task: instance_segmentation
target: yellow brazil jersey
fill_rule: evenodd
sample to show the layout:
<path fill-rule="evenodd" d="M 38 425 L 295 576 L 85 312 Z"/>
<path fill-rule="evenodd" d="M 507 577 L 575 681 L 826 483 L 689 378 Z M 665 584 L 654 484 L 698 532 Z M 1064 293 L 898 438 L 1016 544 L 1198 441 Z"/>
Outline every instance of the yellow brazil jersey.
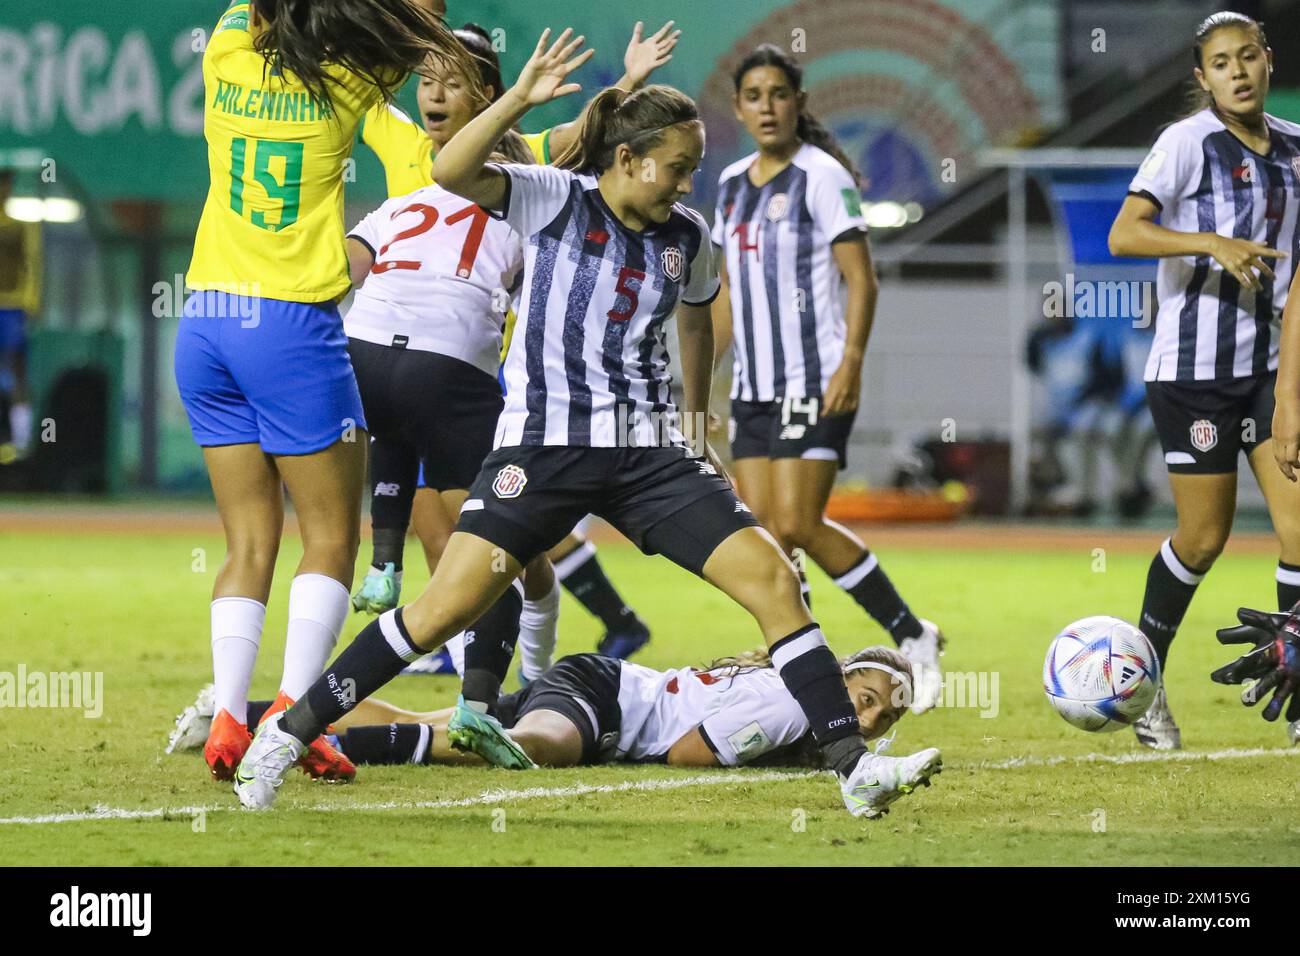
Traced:
<path fill-rule="evenodd" d="M 371 108 L 363 117 L 358 136 L 376 155 L 384 168 L 389 198 L 402 196 L 433 184 L 431 173 L 433 157 L 433 143 L 426 131 L 410 119 L 402 110 L 390 103 L 380 102 Z"/>
<path fill-rule="evenodd" d="M 316 102 L 296 77 L 272 72 L 252 45 L 248 2 L 237 2 L 223 15 L 206 48 L 203 63 L 205 105 L 204 132 L 208 147 L 210 186 L 197 233 L 187 283 L 193 289 L 213 289 L 288 301 L 317 302 L 337 299 L 349 289 L 343 222 L 343 172 L 361 115 L 382 97 L 378 88 L 342 68 L 331 68 L 332 107 Z"/>
<path fill-rule="evenodd" d="M 433 144 L 426 131 L 399 108 L 390 103 L 379 102 L 363 116 L 358 138 L 373 151 L 384 168 L 389 198 L 405 195 L 433 184 L 432 174 Z M 549 165 L 551 161 L 550 146 L 551 129 L 539 133 L 522 135 L 538 164 Z"/>

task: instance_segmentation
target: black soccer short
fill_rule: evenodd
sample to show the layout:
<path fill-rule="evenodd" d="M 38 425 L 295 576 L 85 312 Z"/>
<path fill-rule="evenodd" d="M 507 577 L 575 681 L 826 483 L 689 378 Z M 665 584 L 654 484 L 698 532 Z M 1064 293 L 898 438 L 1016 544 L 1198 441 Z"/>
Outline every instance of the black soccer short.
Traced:
<path fill-rule="evenodd" d="M 1271 424 L 1275 405 L 1274 392 L 1276 373 L 1217 381 L 1146 382 L 1148 401 L 1169 472 L 1179 474 L 1235 474 L 1238 470 L 1238 454 L 1243 451 L 1248 455 L 1260 444 L 1271 439 Z"/>
<path fill-rule="evenodd" d="M 647 554 L 660 553 L 698 575 L 717 546 L 734 532 L 758 524 L 727 481 L 705 460 L 688 457 L 685 449 L 673 447 L 600 448 L 561 446 L 512 446 L 497 449 L 487 457 L 462 509 L 456 530 L 472 533 L 504 549 L 522 565 L 559 543 L 588 512 L 605 519 Z"/>
<path fill-rule="evenodd" d="M 733 459 L 752 458 L 794 458 L 837 461 L 840 471 L 847 467 L 847 445 L 857 411 L 842 415 L 828 416 L 820 414 L 821 399 L 817 397 L 805 398 L 788 398 L 766 402 L 752 402 L 733 400 L 729 425 L 729 435 Z"/>
<path fill-rule="evenodd" d="M 377 439 L 400 442 L 415 449 L 424 467 L 425 486 L 436 490 L 465 489 L 471 485 L 494 442 L 496 423 L 504 403 L 498 380 L 468 363 L 439 353 L 380 345 L 350 337 L 349 349 L 371 435 Z"/>
<path fill-rule="evenodd" d="M 618 702 L 622 662 L 593 652 L 563 657 L 538 678 L 522 689 L 497 699 L 497 717 L 506 728 L 513 727 L 526 714 L 540 709 L 559 712 L 571 721 L 582 737 L 583 747 L 581 762 L 585 764 L 608 762 L 616 753 L 621 725 L 621 713 Z"/>

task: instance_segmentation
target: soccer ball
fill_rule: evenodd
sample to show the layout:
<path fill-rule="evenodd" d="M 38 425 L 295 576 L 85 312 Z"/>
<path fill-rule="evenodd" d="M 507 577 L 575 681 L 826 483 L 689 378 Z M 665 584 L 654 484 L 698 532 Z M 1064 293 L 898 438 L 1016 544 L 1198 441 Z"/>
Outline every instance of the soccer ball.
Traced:
<path fill-rule="evenodd" d="M 1110 732 L 1131 724 L 1145 713 L 1154 699 L 1159 682 L 1159 662 L 1151 643 L 1139 629 L 1118 618 L 1100 615 L 1082 619 L 1067 626 L 1052 642 L 1048 650 L 1043 672 L 1044 688 L 1050 703 L 1067 722 L 1085 731 Z"/>

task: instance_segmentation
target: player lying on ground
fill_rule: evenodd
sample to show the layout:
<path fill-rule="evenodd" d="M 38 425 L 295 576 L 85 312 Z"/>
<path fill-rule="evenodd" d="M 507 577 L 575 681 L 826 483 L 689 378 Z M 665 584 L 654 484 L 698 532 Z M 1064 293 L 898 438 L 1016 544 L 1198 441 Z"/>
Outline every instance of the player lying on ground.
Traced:
<path fill-rule="evenodd" d="M 1278 377 L 1278 335 L 1295 264 L 1297 217 L 1296 171 L 1300 168 L 1300 126 L 1264 112 L 1274 57 L 1259 23 L 1241 14 L 1221 11 L 1200 23 L 1193 46 L 1199 98 L 1190 112 L 1162 132 L 1134 178 L 1110 234 L 1110 251 L 1116 256 L 1159 259 L 1156 328 L 1145 376 L 1150 408 L 1163 447 L 1177 514 L 1177 526 L 1150 564 L 1139 624 L 1157 652 L 1162 676 L 1166 673 L 1171 644 L 1196 590 L 1226 544 L 1236 510 L 1239 457 L 1244 452 L 1267 504 L 1280 547 L 1276 584 L 1279 610 L 1300 602 L 1300 489 L 1277 472 L 1268 446 Z M 1140 743 L 1160 750 L 1181 747 L 1181 735 L 1170 710 L 1163 679 L 1151 709 L 1133 725 Z"/>
<path fill-rule="evenodd" d="M 581 89 L 567 77 L 591 56 L 567 30 L 552 44 L 547 30 L 511 91 L 455 135 L 435 160 L 434 177 L 447 189 L 503 217 L 527 243 L 520 322 L 508 354 L 506 406 L 497 425 L 496 449 L 485 460 L 434 577 L 419 598 L 368 625 L 295 706 L 265 722 L 236 775 L 236 794 L 247 808 L 266 808 L 307 741 L 396 676 L 405 664 L 441 644 L 494 606 L 510 609 L 493 632 L 477 631 L 476 641 L 513 640 L 520 602 L 511 585 L 531 558 L 557 544 L 586 512 L 601 515 L 648 553 L 661 553 L 721 589 L 755 617 L 782 681 L 809 721 L 812 734 L 840 779 L 844 803 L 853 814 L 869 813 L 894 765 L 866 750 L 837 660 L 802 599 L 794 567 L 736 496 L 705 440 L 713 354 L 709 303 L 720 291 L 706 224 L 681 202 L 704 155 L 704 131 L 695 102 L 671 87 L 652 86 L 632 94 L 610 89 L 598 97 L 588 114 L 573 170 L 487 163 L 494 145 L 533 107 Z M 461 698 L 447 728 L 453 741 L 500 766 L 527 767 L 533 763 L 492 715 L 504 673 L 467 668 Z M 665 324 L 676 316 L 685 400 L 680 413 L 671 399 Z M 936 770 L 941 755 L 932 747 L 907 763 L 922 777 Z"/>
<path fill-rule="evenodd" d="M 704 668 L 685 667 L 662 671 L 589 653 L 565 657 L 528 686 L 497 701 L 497 714 L 512 736 L 539 766 L 560 767 L 614 762 L 661 763 L 683 767 L 822 766 L 822 759 L 803 713 L 775 671 L 765 649 L 719 660 Z M 358 704 L 331 728 L 331 740 L 357 764 L 479 764 L 482 758 L 453 748 L 446 728 L 455 708 L 420 713 L 408 711 L 373 697 Z M 894 648 L 875 645 L 840 660 L 843 678 L 856 712 L 859 730 L 866 741 L 885 737 L 908 710 L 913 682 L 910 662 Z M 925 761 L 914 757 L 881 765 L 886 770 L 867 816 L 879 816 L 896 799 L 929 782 Z M 202 740 L 203 696 L 177 720 L 191 724 L 187 739 L 196 747 Z M 249 702 L 249 724 L 256 725 L 269 701 Z M 187 743 L 176 741 L 168 751 L 188 749 Z"/>

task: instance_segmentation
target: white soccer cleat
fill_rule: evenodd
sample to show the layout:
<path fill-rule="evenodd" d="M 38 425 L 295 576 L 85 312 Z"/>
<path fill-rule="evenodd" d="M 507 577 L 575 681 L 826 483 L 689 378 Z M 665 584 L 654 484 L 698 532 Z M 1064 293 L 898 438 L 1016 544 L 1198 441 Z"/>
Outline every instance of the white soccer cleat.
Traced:
<path fill-rule="evenodd" d="M 274 801 L 277 789 L 290 769 L 294 768 L 307 746 L 291 735 L 279 729 L 283 714 L 277 714 L 263 721 L 257 732 L 235 775 L 234 790 L 242 806 L 247 809 L 260 810 L 269 808 Z"/>
<path fill-rule="evenodd" d="M 1287 734 L 1289 742 L 1292 746 L 1300 746 L 1300 720 L 1296 720 L 1288 724 L 1287 729 Z"/>
<path fill-rule="evenodd" d="M 944 654 L 945 640 L 939 628 L 931 621 L 919 619 L 923 629 L 921 636 L 905 639 L 899 646 L 899 651 L 912 663 L 913 677 L 913 697 L 910 709 L 913 714 L 922 714 L 936 706 L 941 699 L 943 688 L 943 677 L 939 658 Z"/>
<path fill-rule="evenodd" d="M 901 797 L 911 793 L 919 786 L 929 786 L 931 777 L 942 770 L 941 752 L 936 748 L 928 748 L 906 757 L 896 758 L 867 752 L 863 755 L 849 777 L 841 780 L 842 794 L 846 807 L 852 815 L 875 819 L 888 812 L 889 805 Z"/>
<path fill-rule="evenodd" d="M 1150 707 L 1133 725 L 1139 743 L 1156 750 L 1172 750 L 1181 749 L 1181 738 L 1180 731 L 1169 708 L 1163 680 Z"/>
<path fill-rule="evenodd" d="M 215 710 L 214 685 L 209 683 L 200 690 L 194 702 L 183 710 L 175 719 L 175 726 L 169 735 L 168 744 L 165 750 L 167 754 L 197 750 L 203 747 L 208 738 Z"/>

